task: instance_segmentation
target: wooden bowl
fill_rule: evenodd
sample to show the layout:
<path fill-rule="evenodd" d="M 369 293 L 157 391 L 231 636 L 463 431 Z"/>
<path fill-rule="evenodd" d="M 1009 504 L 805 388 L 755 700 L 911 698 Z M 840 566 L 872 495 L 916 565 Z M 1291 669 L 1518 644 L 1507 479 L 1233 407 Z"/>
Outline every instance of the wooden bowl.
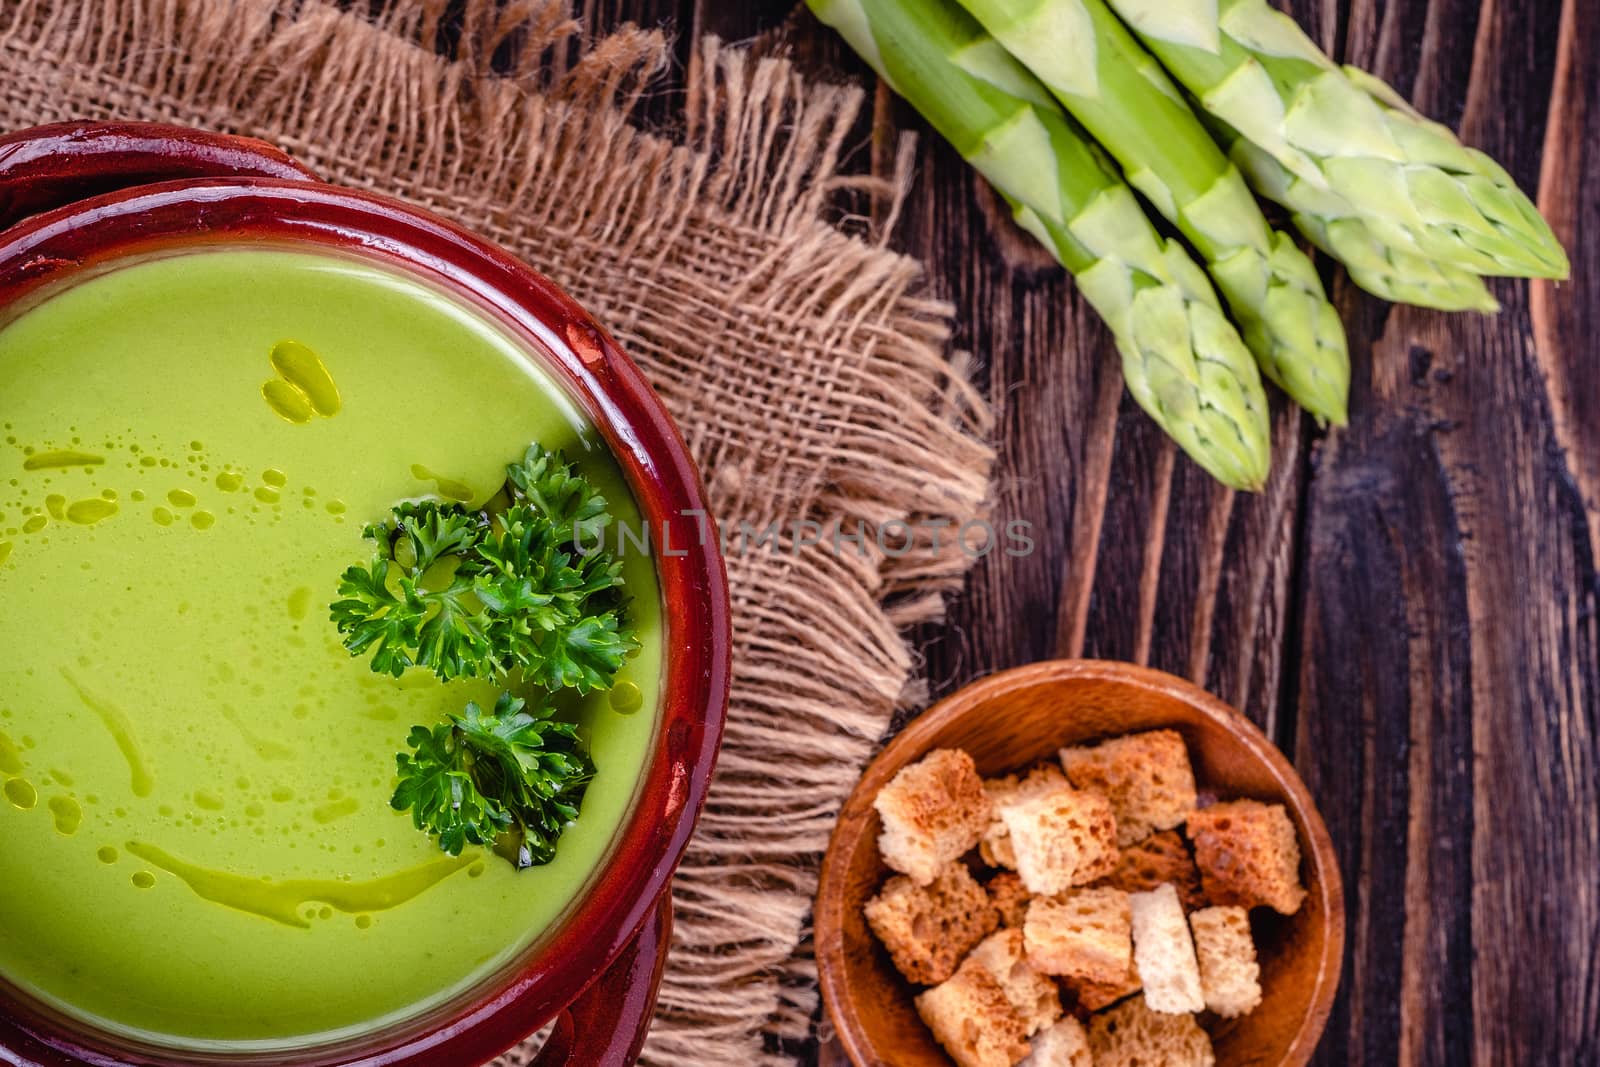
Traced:
<path fill-rule="evenodd" d="M 861 910 L 891 872 L 881 861 L 876 842 L 882 826 L 871 801 L 894 774 L 936 748 L 962 748 L 972 755 L 981 774 L 991 777 L 1056 757 L 1057 748 L 1152 728 L 1175 728 L 1187 742 L 1199 787 L 1225 798 L 1252 798 L 1285 804 L 1299 831 L 1307 899 L 1295 916 L 1283 917 L 1262 908 L 1253 912 L 1264 1002 L 1249 1016 L 1208 1025 L 1221 1067 L 1300 1065 L 1309 1061 L 1329 1014 L 1340 974 L 1344 935 L 1342 885 L 1332 842 L 1304 784 L 1278 749 L 1244 716 L 1186 680 L 1129 664 L 1097 661 L 1052 661 L 991 675 L 940 702 L 911 723 L 874 759 L 844 806 L 822 867 L 815 914 L 816 948 L 822 993 L 841 1042 L 856 1067 L 947 1067 L 951 1062 L 919 1019 L 913 1003 L 914 988 L 900 976 L 867 926 Z"/>

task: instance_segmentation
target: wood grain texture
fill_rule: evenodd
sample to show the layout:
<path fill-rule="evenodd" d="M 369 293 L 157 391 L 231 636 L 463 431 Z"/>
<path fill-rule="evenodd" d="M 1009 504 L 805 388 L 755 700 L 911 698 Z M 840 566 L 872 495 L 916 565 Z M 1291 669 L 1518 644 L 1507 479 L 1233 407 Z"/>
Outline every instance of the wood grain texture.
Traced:
<path fill-rule="evenodd" d="M 1600 40 L 1594 4 L 1568 0 L 1288 0 L 1283 3 L 1334 56 L 1380 72 L 1421 107 L 1497 157 L 1540 202 L 1574 257 L 1570 283 L 1494 283 L 1505 310 L 1494 319 L 1391 308 L 1327 272 L 1351 338 L 1355 377 L 1351 426 L 1330 434 L 1278 407 L 1273 481 L 1259 496 L 1222 492 L 1168 445 L 1125 396 L 1107 335 L 1057 268 L 1014 229 L 983 184 L 900 103 L 880 92 L 852 160 L 859 169 L 887 168 L 897 130 L 919 130 L 915 187 L 892 239 L 928 264 L 932 289 L 959 308 L 958 344 L 974 352 L 999 415 L 996 515 L 1031 522 L 1038 549 L 1028 558 L 986 558 L 943 623 L 917 633 L 936 697 L 994 670 L 1057 655 L 1089 654 L 1142 661 L 1196 680 L 1242 709 L 1290 753 L 1319 802 L 1342 860 L 1350 923 L 1344 983 L 1317 1064 L 1600 1064 L 1600 495 Z M 872 83 L 870 74 L 793 0 L 787 0 L 595 0 L 601 18 L 659 21 L 786 51 L 818 76 Z M 816 1062 L 841 1062 L 826 1044 Z"/>

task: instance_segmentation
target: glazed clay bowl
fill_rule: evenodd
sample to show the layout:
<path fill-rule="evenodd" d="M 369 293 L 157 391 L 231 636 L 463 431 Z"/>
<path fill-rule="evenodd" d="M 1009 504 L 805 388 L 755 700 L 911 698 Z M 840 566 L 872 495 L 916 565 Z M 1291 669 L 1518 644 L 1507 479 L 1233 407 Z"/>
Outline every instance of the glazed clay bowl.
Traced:
<path fill-rule="evenodd" d="M 1293 917 L 1253 914 L 1264 1000 L 1252 1014 L 1209 1027 L 1220 1067 L 1298 1067 L 1309 1060 L 1325 1025 L 1339 981 L 1344 937 L 1342 885 L 1331 840 L 1309 794 L 1283 754 L 1244 716 L 1186 680 L 1131 664 L 1096 661 L 1052 661 L 1003 672 L 980 680 L 932 707 L 908 726 L 874 759 L 844 806 L 823 864 L 815 915 L 817 956 L 823 997 L 839 1038 L 856 1067 L 949 1067 L 949 1061 L 913 1008 L 914 989 L 903 980 L 865 923 L 862 908 L 891 873 L 878 854 L 879 819 L 872 798 L 900 769 L 938 748 L 962 748 L 971 754 L 981 775 L 996 776 L 1041 760 L 1054 761 L 1060 748 L 1156 727 L 1175 729 L 1185 738 L 1200 788 L 1227 798 L 1250 798 L 1285 804 L 1298 830 L 1307 900 Z"/>
<path fill-rule="evenodd" d="M 650 527 L 676 548 L 654 558 L 662 593 L 666 656 L 655 738 L 631 807 L 602 865 L 578 900 L 517 959 L 449 1004 L 357 1037 L 286 1052 L 225 1054 L 160 1048 L 101 1031 L 53 1012 L 0 981 L 0 1062 L 42 1067 L 232 1064 L 314 1067 L 397 1065 L 467 1067 L 490 1059 L 553 1020 L 556 1026 L 536 1062 L 543 1067 L 632 1063 L 648 1028 L 671 930 L 669 882 L 705 799 L 727 710 L 730 645 L 727 583 L 715 536 L 703 536 L 705 503 L 697 474 L 675 427 L 640 373 L 605 331 L 569 297 L 514 257 L 425 212 L 390 199 L 328 185 L 269 145 L 251 140 L 145 124 L 73 124 L 33 129 L 0 140 L 0 319 L 87 273 L 104 271 L 126 260 L 225 246 L 283 247 L 363 259 L 410 274 L 465 301 L 502 327 L 577 401 L 608 443 Z"/>

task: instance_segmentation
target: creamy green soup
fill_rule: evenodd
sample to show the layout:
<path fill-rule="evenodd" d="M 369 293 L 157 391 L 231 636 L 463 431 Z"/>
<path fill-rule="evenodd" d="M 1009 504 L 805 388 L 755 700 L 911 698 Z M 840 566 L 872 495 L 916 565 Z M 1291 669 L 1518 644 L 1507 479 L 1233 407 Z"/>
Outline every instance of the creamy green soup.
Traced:
<path fill-rule="evenodd" d="M 604 494 L 620 522 L 641 521 L 617 467 L 576 407 L 502 332 L 460 303 L 399 275 L 328 256 L 261 249 L 196 253 L 130 265 L 63 290 L 0 329 L 0 978 L 72 1014 L 172 1044 L 271 1043 L 358 1030 L 417 1011 L 480 979 L 527 945 L 583 891 L 629 807 L 652 739 L 661 661 L 659 594 L 649 559 L 629 556 L 623 572 L 642 646 L 611 691 L 573 702 L 599 771 L 552 864 L 522 872 L 480 848 L 452 859 L 388 805 L 408 728 L 495 698 L 490 684 L 441 681 L 416 669 L 397 681 L 348 656 L 327 616 L 343 568 L 373 554 L 360 531 L 404 498 L 487 499 L 531 440 L 563 451 Z"/>

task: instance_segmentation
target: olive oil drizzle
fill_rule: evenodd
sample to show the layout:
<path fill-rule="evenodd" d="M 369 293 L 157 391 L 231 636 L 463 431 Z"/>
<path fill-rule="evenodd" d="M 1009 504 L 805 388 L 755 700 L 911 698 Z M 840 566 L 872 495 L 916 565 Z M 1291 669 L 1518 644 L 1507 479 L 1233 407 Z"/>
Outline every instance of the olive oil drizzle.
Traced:
<path fill-rule="evenodd" d="M 184 881 L 200 897 L 213 903 L 304 929 L 312 925 L 301 911 L 306 904 L 319 903 L 350 914 L 388 910 L 405 903 L 478 859 L 473 855 L 439 859 L 414 868 L 364 882 L 346 882 L 324 879 L 297 879 L 278 882 L 215 870 L 188 863 L 154 845 L 133 841 L 125 845 L 128 852 Z"/>
<path fill-rule="evenodd" d="M 118 707 L 86 689 L 66 666 L 58 668 L 62 677 L 76 693 L 83 704 L 100 718 L 129 766 L 132 792 L 138 797 L 148 797 L 153 789 L 154 779 L 133 732 L 131 722 Z"/>

